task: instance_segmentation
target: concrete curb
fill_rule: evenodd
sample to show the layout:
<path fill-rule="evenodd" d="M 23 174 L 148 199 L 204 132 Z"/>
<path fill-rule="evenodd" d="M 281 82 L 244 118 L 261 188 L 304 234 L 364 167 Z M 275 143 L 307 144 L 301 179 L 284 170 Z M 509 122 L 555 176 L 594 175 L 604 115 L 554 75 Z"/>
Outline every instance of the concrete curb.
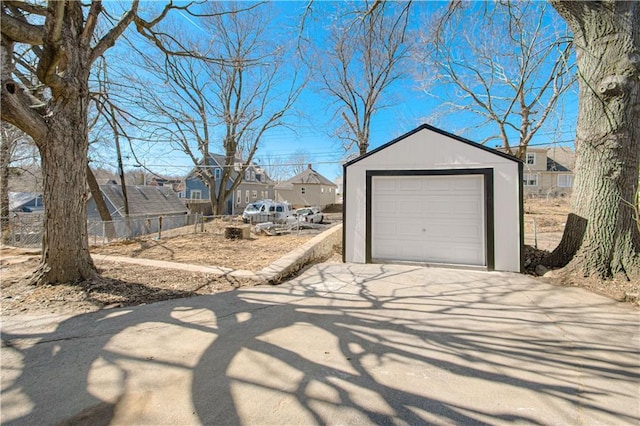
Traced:
<path fill-rule="evenodd" d="M 91 255 L 97 261 L 103 261 L 136 264 L 157 268 L 174 269 L 211 274 L 219 276 L 229 276 L 240 279 L 247 279 L 266 284 L 277 284 L 311 262 L 329 257 L 336 246 L 341 244 L 342 230 L 342 223 L 324 231 L 293 251 L 285 255 L 268 266 L 257 272 L 246 270 L 237 270 L 216 266 L 207 266 L 129 257 L 104 255 Z"/>
<path fill-rule="evenodd" d="M 293 251 L 282 257 L 267 267 L 255 273 L 258 278 L 270 284 L 277 284 L 293 274 L 309 263 L 329 257 L 333 252 L 335 247 L 340 245 L 342 241 L 342 233 L 343 225 L 339 224 L 324 231 Z M 233 272 L 231 276 L 235 276 Z"/>

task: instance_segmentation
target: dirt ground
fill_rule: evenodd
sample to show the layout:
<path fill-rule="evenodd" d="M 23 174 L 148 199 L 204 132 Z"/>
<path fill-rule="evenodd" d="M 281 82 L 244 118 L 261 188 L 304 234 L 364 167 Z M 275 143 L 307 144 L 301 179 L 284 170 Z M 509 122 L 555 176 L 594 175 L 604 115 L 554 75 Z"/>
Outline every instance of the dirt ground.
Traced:
<path fill-rule="evenodd" d="M 320 229 L 302 231 L 280 236 L 251 235 L 249 239 L 229 240 L 223 237 L 225 223 L 207 223 L 204 232 L 194 233 L 193 226 L 164 232 L 159 240 L 155 235 L 91 248 L 93 257 L 101 275 L 98 279 L 71 284 L 37 287 L 29 285 L 28 278 L 40 260 L 38 251 L 0 248 L 0 282 L 2 315 L 62 313 L 74 314 L 114 307 L 138 305 L 176 298 L 230 291 L 242 286 L 256 285 L 251 281 L 169 269 L 157 269 L 133 264 L 117 263 L 101 260 L 101 255 L 125 256 L 257 271 L 304 243 L 318 233 Z M 535 267 L 543 256 L 559 242 L 568 210 L 568 201 L 563 199 L 527 199 L 525 203 L 525 263 L 528 273 L 535 276 Z M 554 278 L 537 278 L 557 285 L 582 287 L 618 300 L 638 304 L 637 300 L 628 296 L 640 293 L 640 284 L 626 281 L 603 281 L 573 276 L 554 276 Z M 330 261 L 339 262 L 342 256 L 336 254 Z M 538 248 L 532 246 L 537 240 Z"/>
<path fill-rule="evenodd" d="M 28 278 L 39 262 L 39 252 L 35 250 L 0 248 L 1 296 L 0 304 L 3 315 L 60 313 L 65 314 L 88 312 L 106 308 L 137 305 L 176 298 L 229 291 L 242 286 L 256 285 L 254 281 L 169 269 L 156 269 L 133 264 L 117 263 L 101 260 L 101 255 L 111 255 L 160 260 L 201 265 L 211 265 L 244 270 L 258 271 L 301 245 L 319 233 L 322 229 L 303 230 L 277 236 L 256 235 L 252 232 L 249 239 L 231 240 L 224 238 L 224 223 L 207 223 L 204 232 L 194 233 L 193 226 L 164 232 L 160 240 L 153 235 L 91 248 L 92 255 L 101 275 L 99 279 L 70 284 L 36 287 L 30 285 Z"/>
<path fill-rule="evenodd" d="M 525 266 L 526 272 L 532 275 L 537 275 L 535 269 L 543 257 L 552 251 L 560 242 L 569 210 L 569 198 L 553 198 L 549 199 L 535 198 L 525 199 L 525 215 L 524 219 L 525 227 Z M 640 282 L 633 282 L 621 279 L 603 280 L 592 278 L 587 278 L 573 274 L 557 273 L 553 271 L 550 277 L 538 278 L 556 285 L 582 287 L 617 300 L 627 302 L 640 306 L 638 299 L 640 292 Z"/>

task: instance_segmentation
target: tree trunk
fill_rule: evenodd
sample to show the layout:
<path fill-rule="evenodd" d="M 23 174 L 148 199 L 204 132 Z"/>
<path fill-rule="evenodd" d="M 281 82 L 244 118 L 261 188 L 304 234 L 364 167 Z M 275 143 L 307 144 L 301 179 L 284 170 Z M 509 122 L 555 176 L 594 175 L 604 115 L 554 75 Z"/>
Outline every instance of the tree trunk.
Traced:
<path fill-rule="evenodd" d="M 33 277 L 34 284 L 50 284 L 71 282 L 95 277 L 97 273 L 88 248 L 86 209 L 87 158 L 88 148 L 86 103 L 88 91 L 79 90 L 66 97 L 62 97 L 51 106 L 51 112 L 48 124 L 47 141 L 37 141 L 41 156 L 44 180 L 43 185 L 43 198 L 45 210 L 43 244 L 41 262 Z M 59 232 L 62 228 L 66 232 Z"/>
<path fill-rule="evenodd" d="M 0 141 L 0 231 L 2 234 L 2 240 L 4 243 L 5 236 L 9 228 L 9 189 L 8 185 L 10 160 L 10 142 L 3 131 L 2 139 Z"/>
<path fill-rule="evenodd" d="M 106 222 L 105 227 L 107 240 L 113 240 L 116 236 L 115 227 L 110 213 L 102 195 L 99 185 L 90 167 L 87 164 L 87 180 L 90 192 L 96 204 L 97 209 L 103 222 Z"/>
<path fill-rule="evenodd" d="M 212 213 L 214 216 L 223 215 L 224 213 L 224 202 L 220 203 L 218 194 L 216 192 L 215 187 L 216 183 L 214 179 L 210 179 L 208 189 L 209 187 L 209 197 L 212 209 Z"/>
<path fill-rule="evenodd" d="M 579 74 L 579 106 L 576 139 L 576 162 L 574 188 L 572 196 L 571 211 L 560 246 L 543 262 L 551 266 L 564 266 L 585 276 L 595 275 L 604 278 L 620 274 L 629 278 L 637 276 L 640 268 L 640 235 L 634 219 L 634 202 L 638 188 L 638 172 L 640 161 L 640 54 L 640 2 L 567 2 L 553 1 L 553 5 L 566 20 L 574 33 Z"/>

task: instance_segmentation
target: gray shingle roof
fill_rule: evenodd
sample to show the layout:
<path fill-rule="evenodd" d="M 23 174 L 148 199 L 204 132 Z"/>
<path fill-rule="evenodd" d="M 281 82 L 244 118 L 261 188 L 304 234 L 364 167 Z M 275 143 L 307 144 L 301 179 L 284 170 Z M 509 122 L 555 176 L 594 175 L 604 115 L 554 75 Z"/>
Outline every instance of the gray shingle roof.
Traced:
<path fill-rule="evenodd" d="M 130 215 L 166 215 L 185 214 L 189 212 L 188 208 L 180 200 L 171 187 L 141 186 L 126 186 Z M 119 215 L 124 215 L 124 200 L 121 185 L 100 185 L 100 189 L 104 196 L 115 208 Z"/>
<path fill-rule="evenodd" d="M 9 204 L 9 210 L 12 211 L 19 208 L 33 200 L 37 198 L 42 198 L 42 194 L 35 192 L 8 192 Z"/>

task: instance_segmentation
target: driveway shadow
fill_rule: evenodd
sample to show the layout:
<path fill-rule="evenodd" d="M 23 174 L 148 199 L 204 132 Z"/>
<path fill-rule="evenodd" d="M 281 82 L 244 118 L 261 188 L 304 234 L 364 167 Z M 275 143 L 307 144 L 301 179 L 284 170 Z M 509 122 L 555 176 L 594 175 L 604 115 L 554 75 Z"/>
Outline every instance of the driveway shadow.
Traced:
<path fill-rule="evenodd" d="M 221 294 L 173 300 L 146 306 L 103 311 L 71 317 L 48 327 L 39 319 L 25 319 L 2 330 L 2 424 L 108 424 L 112 423 L 233 424 L 427 424 L 431 423 L 494 424 L 507 422 L 568 424 L 585 423 L 639 423 L 640 414 L 637 402 L 640 381 L 638 312 L 599 297 L 577 300 L 571 290 L 513 280 L 513 275 L 455 271 L 435 273 L 426 268 L 373 265 L 320 264 L 292 281 L 276 287 L 249 288 Z"/>

